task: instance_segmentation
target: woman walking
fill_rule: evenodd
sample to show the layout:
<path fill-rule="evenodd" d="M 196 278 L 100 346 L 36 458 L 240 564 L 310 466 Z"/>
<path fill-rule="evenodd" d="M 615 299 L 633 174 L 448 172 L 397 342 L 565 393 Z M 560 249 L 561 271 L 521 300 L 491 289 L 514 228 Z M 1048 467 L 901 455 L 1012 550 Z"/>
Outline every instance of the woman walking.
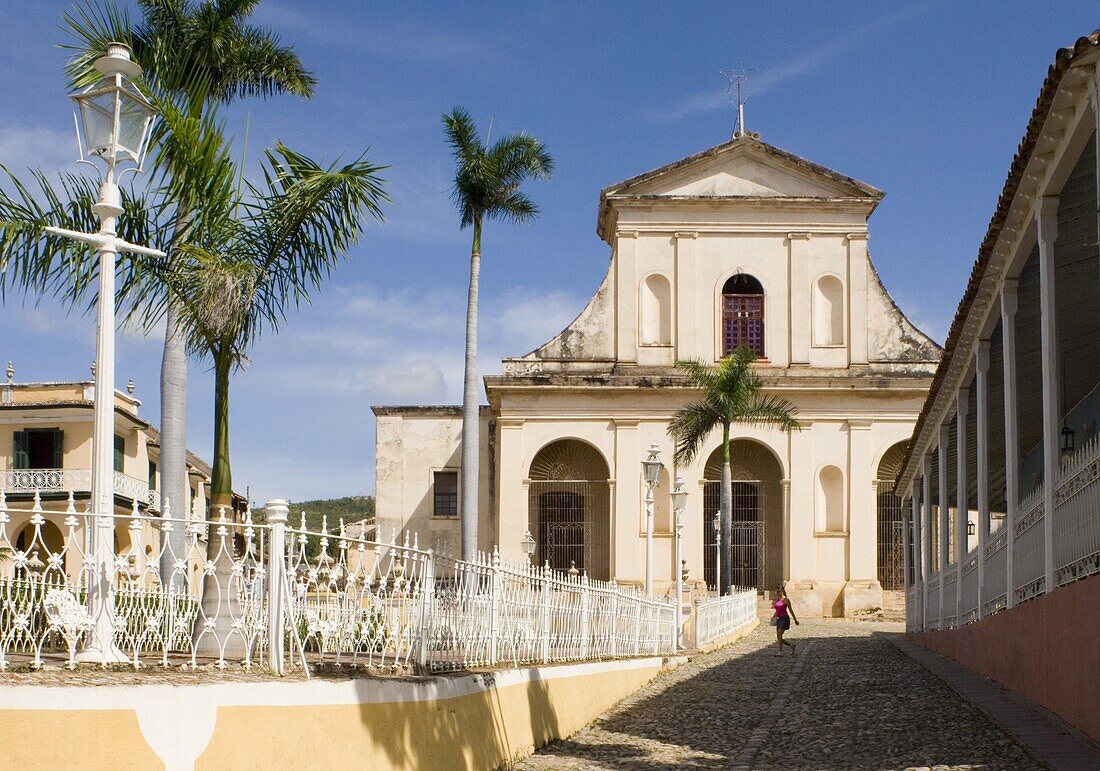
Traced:
<path fill-rule="evenodd" d="M 784 639 L 784 634 L 790 627 L 792 617 L 796 625 L 799 624 L 790 601 L 785 592 L 784 586 L 780 586 L 777 591 L 777 598 L 773 603 L 774 614 L 773 621 L 776 628 L 777 640 L 776 656 L 781 652 L 784 645 L 789 646 L 793 655 L 794 645 Z"/>

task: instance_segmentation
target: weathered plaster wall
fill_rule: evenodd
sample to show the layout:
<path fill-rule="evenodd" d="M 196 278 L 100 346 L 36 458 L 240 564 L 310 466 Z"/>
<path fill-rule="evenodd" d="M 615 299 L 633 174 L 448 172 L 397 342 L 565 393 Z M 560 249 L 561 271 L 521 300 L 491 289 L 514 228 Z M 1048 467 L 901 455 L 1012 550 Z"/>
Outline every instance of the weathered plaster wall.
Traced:
<path fill-rule="evenodd" d="M 456 555 L 460 552 L 459 519 L 433 517 L 433 484 L 435 471 L 458 471 L 460 467 L 461 414 L 459 408 L 410 408 L 404 414 L 395 414 L 380 407 L 381 414 L 376 416 L 376 507 L 380 538 L 388 539 L 393 531 L 401 532 L 407 530 L 418 535 L 420 546 Z M 481 415 L 479 478 L 479 548 L 491 549 L 495 539 L 495 519 L 491 505 L 493 469 L 490 452 L 489 413 L 483 409 Z"/>

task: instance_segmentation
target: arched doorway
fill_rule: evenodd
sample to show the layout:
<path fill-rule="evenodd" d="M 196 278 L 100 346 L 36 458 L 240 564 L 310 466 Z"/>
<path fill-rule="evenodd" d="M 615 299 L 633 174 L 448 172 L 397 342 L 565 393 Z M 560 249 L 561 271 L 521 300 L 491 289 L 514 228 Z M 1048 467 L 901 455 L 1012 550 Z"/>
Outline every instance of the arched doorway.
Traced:
<path fill-rule="evenodd" d="M 730 549 L 733 585 L 761 590 L 773 588 L 783 581 L 783 524 L 782 469 L 774 454 L 762 444 L 747 438 L 730 441 L 732 488 L 732 539 L 726 547 Z M 719 511 L 721 499 L 722 450 L 719 446 L 711 454 L 704 468 L 704 578 L 709 586 L 716 586 L 717 571 L 716 532 L 712 524 Z"/>
<path fill-rule="evenodd" d="M 895 480 L 906 455 L 907 442 L 899 442 L 888 449 L 881 459 L 876 473 L 877 485 L 877 578 L 884 590 L 899 590 L 904 588 L 903 573 L 902 530 L 903 524 L 902 501 L 894 492 Z"/>
<path fill-rule="evenodd" d="M 595 579 L 608 580 L 610 576 L 610 519 L 609 470 L 608 465 L 598 450 L 584 442 L 572 438 L 549 443 L 534 457 L 529 472 L 529 528 L 537 543 L 536 557 L 539 565 L 548 563 L 553 570 L 567 571 L 574 567 Z"/>

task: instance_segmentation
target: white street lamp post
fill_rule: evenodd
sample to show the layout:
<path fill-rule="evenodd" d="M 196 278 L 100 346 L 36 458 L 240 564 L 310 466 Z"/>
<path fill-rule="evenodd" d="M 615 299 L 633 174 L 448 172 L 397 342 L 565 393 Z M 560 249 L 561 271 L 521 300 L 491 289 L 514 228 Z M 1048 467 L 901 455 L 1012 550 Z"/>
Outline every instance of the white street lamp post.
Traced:
<path fill-rule="evenodd" d="M 131 81 L 141 73 L 140 67 L 131 60 L 128 46 L 110 42 L 106 55 L 96 60 L 94 66 L 103 76 L 97 83 L 71 97 L 78 105 L 77 130 L 81 162 L 92 164 L 84 154 L 97 157 L 106 164 L 106 173 L 99 189 L 99 200 L 92 207 L 100 222 L 99 232 L 92 234 L 54 227 L 44 228 L 50 234 L 89 243 L 97 249 L 99 260 L 99 280 L 94 409 L 91 510 L 95 521 L 90 540 L 92 568 L 88 577 L 88 608 L 95 625 L 89 640 L 77 659 L 105 663 L 127 661 L 126 656 L 114 645 L 114 612 L 111 591 L 114 568 L 113 515 L 114 509 L 113 460 L 114 413 L 115 281 L 116 254 L 123 252 L 160 257 L 166 256 L 164 252 L 131 244 L 117 237 L 116 222 L 123 211 L 115 168 L 121 163 L 133 163 L 132 171 L 140 170 L 149 139 L 154 112 L 152 105 Z"/>
<path fill-rule="evenodd" d="M 522 550 L 529 562 L 531 562 L 536 552 L 536 542 L 531 533 L 530 530 L 527 530 L 521 542 L 521 546 Z"/>
<path fill-rule="evenodd" d="M 677 648 L 682 647 L 683 607 L 683 587 L 682 552 L 683 516 L 688 494 L 683 485 L 682 477 L 676 477 L 671 495 L 672 504 L 675 517 L 675 569 L 676 575 L 675 616 L 676 642 Z"/>
<path fill-rule="evenodd" d="M 646 491 L 645 499 L 646 517 L 645 593 L 652 596 L 653 552 L 653 518 L 654 500 L 653 489 L 658 484 L 662 467 L 659 457 L 660 450 L 656 444 L 651 444 L 649 449 L 647 458 L 642 462 Z"/>
<path fill-rule="evenodd" d="M 716 513 L 712 521 L 712 525 L 715 538 L 715 584 L 716 590 L 720 595 L 722 586 L 721 563 L 721 524 L 720 513 Z"/>

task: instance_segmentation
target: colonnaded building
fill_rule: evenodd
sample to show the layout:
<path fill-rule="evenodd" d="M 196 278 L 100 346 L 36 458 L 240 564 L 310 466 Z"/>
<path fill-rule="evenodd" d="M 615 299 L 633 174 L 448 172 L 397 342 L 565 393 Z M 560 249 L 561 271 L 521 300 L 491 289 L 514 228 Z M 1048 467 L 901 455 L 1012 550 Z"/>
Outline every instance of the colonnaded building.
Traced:
<path fill-rule="evenodd" d="M 673 366 L 679 358 L 715 362 L 741 344 L 754 350 L 766 389 L 795 403 L 804 430 L 794 433 L 734 426 L 732 450 L 734 487 L 732 557 L 734 584 L 772 589 L 784 581 L 801 614 L 841 615 L 884 604 L 883 591 L 902 587 L 900 500 L 893 495 L 894 480 L 941 353 L 938 347 L 908 321 L 883 288 L 868 253 L 868 220 L 884 193 L 868 185 L 761 142 L 758 135 L 743 134 L 723 144 L 611 186 L 600 193 L 597 232 L 612 250 L 603 283 L 576 319 L 555 338 L 525 356 L 504 360 L 502 374 L 485 378 L 489 406 L 482 408 L 478 538 L 483 549 L 498 543 L 503 555 L 520 561 L 525 531 L 536 539 L 536 559 L 559 570 L 582 569 L 595 578 L 642 583 L 645 570 L 644 458 L 651 443 L 659 446 L 665 465 L 655 496 L 654 585 L 663 591 L 675 579 L 674 526 L 669 497 L 672 478 L 683 476 L 689 497 L 683 532 L 683 553 L 689 581 L 715 583 L 715 516 L 718 508 L 721 455 L 717 432 L 692 466 L 672 469 L 673 443 L 665 428 L 676 409 L 698 396 Z M 377 407 L 377 506 L 381 528 L 408 529 L 436 548 L 457 549 L 461 418 L 459 407 Z"/>

